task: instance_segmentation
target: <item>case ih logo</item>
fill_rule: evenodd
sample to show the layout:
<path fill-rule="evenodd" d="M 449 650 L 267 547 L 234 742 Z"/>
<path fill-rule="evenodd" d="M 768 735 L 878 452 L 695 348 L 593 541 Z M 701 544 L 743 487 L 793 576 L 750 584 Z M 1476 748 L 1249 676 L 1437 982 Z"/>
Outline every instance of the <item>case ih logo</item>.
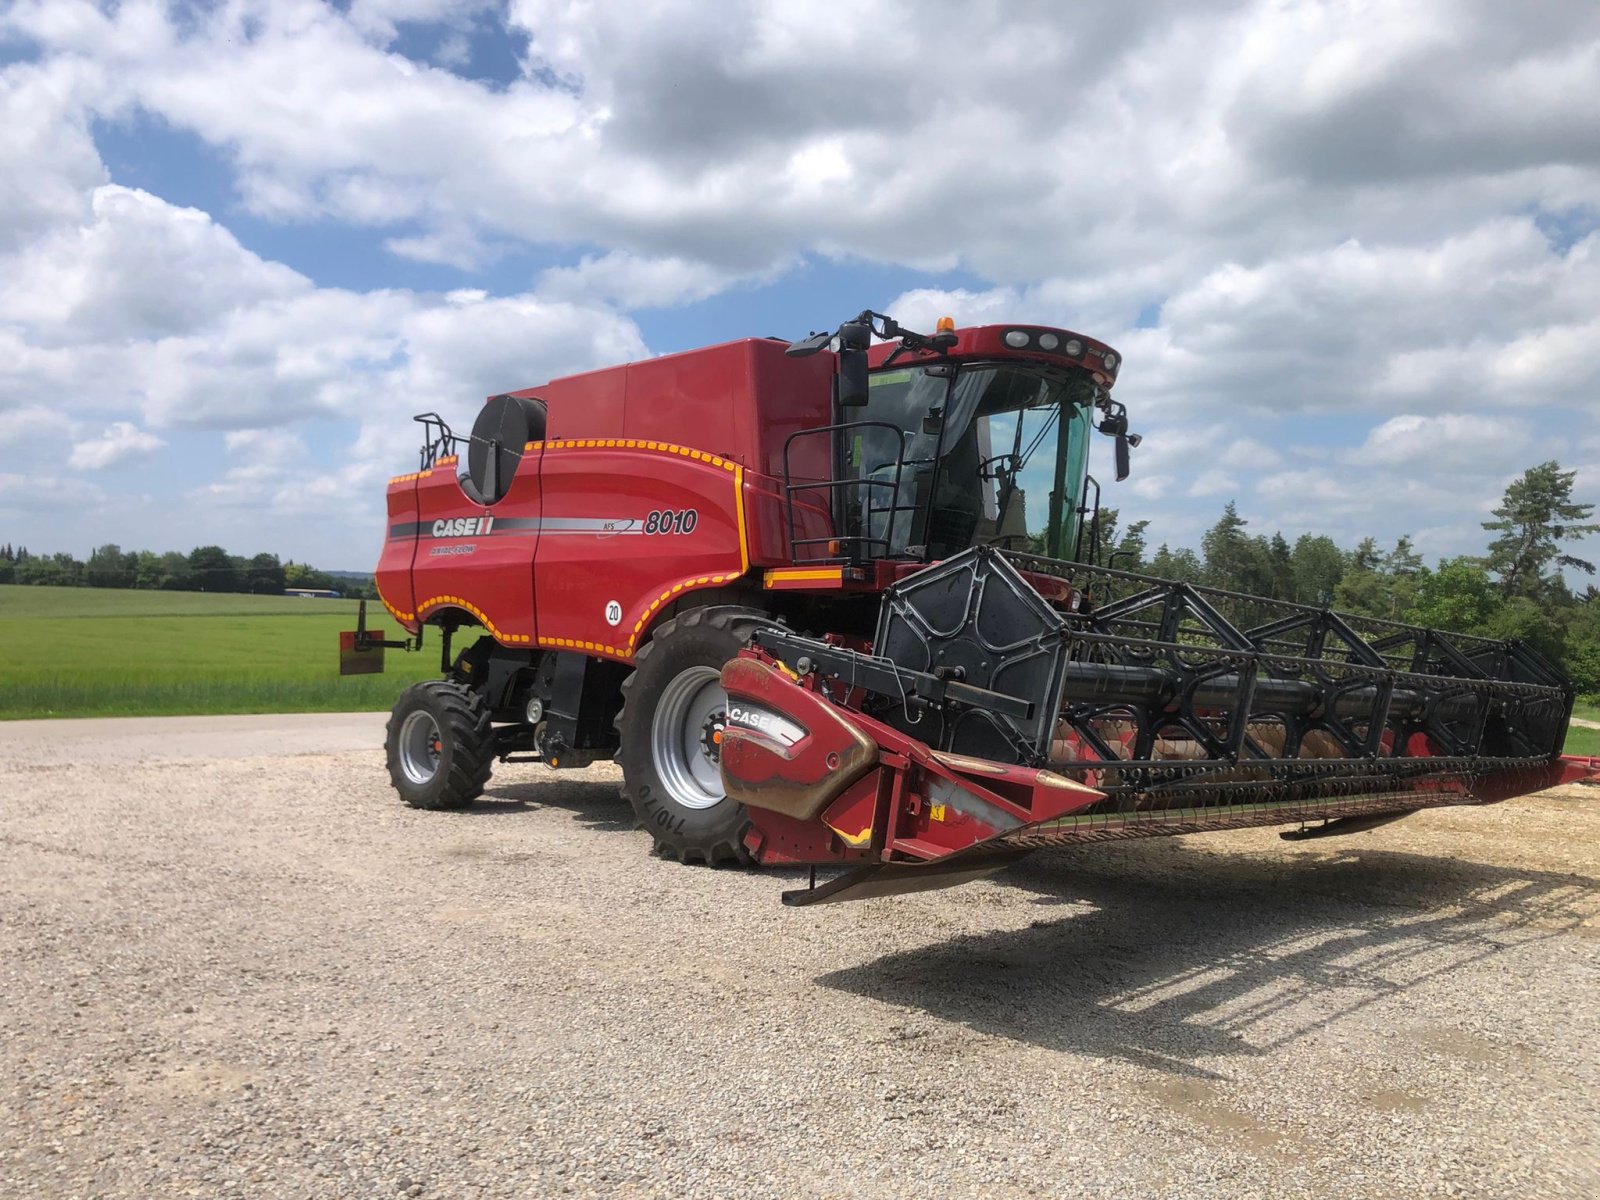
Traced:
<path fill-rule="evenodd" d="M 491 516 L 469 518 L 441 519 L 433 523 L 431 533 L 434 538 L 485 536 L 489 534 L 495 518 Z"/>
<path fill-rule="evenodd" d="M 728 724 L 762 733 L 773 738 L 786 747 L 792 747 L 806 735 L 806 730 L 776 713 L 766 709 L 736 702 L 730 705 L 727 714 Z"/>

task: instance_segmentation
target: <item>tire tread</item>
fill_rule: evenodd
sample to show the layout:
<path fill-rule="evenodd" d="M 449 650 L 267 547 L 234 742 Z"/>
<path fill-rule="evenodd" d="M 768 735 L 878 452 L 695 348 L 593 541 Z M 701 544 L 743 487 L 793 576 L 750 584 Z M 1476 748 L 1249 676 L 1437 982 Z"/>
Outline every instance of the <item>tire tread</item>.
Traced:
<path fill-rule="evenodd" d="M 635 657 L 635 668 L 621 684 L 623 703 L 613 724 L 624 741 L 618 756 L 619 763 L 627 757 L 626 727 L 631 706 L 644 706 L 648 699 L 641 691 L 640 678 L 661 643 L 669 644 L 676 636 L 705 626 L 728 633 L 742 645 L 756 628 L 774 622 L 768 614 L 749 608 L 729 606 L 709 606 L 686 609 L 661 622 Z M 741 809 L 738 824 L 723 835 L 697 843 L 674 842 L 660 836 L 645 819 L 645 798 L 637 793 L 637 780 L 631 780 L 625 766 L 621 794 L 634 809 L 640 827 L 650 830 L 657 855 L 673 861 L 717 866 L 725 863 L 747 864 L 753 861 L 742 841 L 751 823 Z M 653 709 L 645 708 L 645 721 L 653 714 Z"/>
<path fill-rule="evenodd" d="M 448 680 L 427 680 L 409 687 L 397 701 L 386 727 L 386 746 L 390 779 L 403 801 L 413 808 L 436 811 L 462 809 L 482 794 L 493 770 L 494 742 L 490 714 L 479 693 Z M 421 791 L 404 776 L 394 744 L 404 717 L 418 707 L 429 707 L 440 727 L 440 735 L 452 748 L 444 780 Z"/>

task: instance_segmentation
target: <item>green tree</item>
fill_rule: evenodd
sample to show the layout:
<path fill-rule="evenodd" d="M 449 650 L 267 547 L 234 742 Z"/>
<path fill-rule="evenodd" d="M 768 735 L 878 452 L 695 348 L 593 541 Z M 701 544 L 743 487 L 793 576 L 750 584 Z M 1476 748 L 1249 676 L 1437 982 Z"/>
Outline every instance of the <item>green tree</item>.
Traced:
<path fill-rule="evenodd" d="M 1378 551 L 1375 539 L 1369 536 L 1361 541 L 1349 557 L 1349 570 L 1378 573 L 1383 565 L 1383 557 Z"/>
<path fill-rule="evenodd" d="M 14 577 L 16 583 L 40 586 L 80 586 L 83 582 L 83 565 L 69 554 L 60 552 L 47 556 L 28 555 L 16 564 Z"/>
<path fill-rule="evenodd" d="M 1390 591 L 1386 579 L 1376 571 L 1352 568 L 1346 571 L 1335 588 L 1334 607 L 1342 611 L 1370 617 L 1388 618 L 1392 611 Z"/>
<path fill-rule="evenodd" d="M 1395 578 L 1416 578 L 1424 567 L 1423 556 L 1416 552 L 1409 535 L 1401 535 L 1397 540 L 1395 547 L 1383 560 L 1383 573 Z"/>
<path fill-rule="evenodd" d="M 1270 584 L 1268 596 L 1280 600 L 1293 600 L 1295 592 L 1292 551 L 1287 541 L 1280 532 L 1276 532 L 1267 541 L 1265 558 Z"/>
<path fill-rule="evenodd" d="M 306 564 L 296 563 L 291 560 L 284 564 L 286 587 L 312 589 L 330 589 L 337 590 L 337 585 L 331 576 Z"/>
<path fill-rule="evenodd" d="M 1591 697 L 1600 696 L 1600 592 L 1591 585 L 1586 595 L 1571 611 L 1567 628 L 1565 666 L 1578 692 Z"/>
<path fill-rule="evenodd" d="M 1571 492 L 1576 472 L 1562 472 L 1556 460 L 1530 468 L 1507 488 L 1499 507 L 1493 510 L 1495 520 L 1483 523 L 1483 528 L 1498 535 L 1489 546 L 1486 561 L 1489 571 L 1497 576 L 1502 595 L 1541 598 L 1548 584 L 1546 572 L 1567 566 L 1594 575 L 1595 564 L 1562 552 L 1561 544 L 1600 531 L 1600 523 L 1590 523 L 1594 505 L 1573 502 Z"/>
<path fill-rule="evenodd" d="M 162 585 L 161 558 L 153 552 L 146 550 L 138 552 L 133 556 L 135 560 L 133 586 L 142 589 L 159 589 Z"/>
<path fill-rule="evenodd" d="M 256 554 L 249 562 L 248 573 L 248 590 L 253 593 L 277 595 L 284 591 L 286 584 L 286 571 L 275 554 Z"/>
<path fill-rule="evenodd" d="M 1205 582 L 1210 586 L 1253 595 L 1270 593 L 1272 586 L 1272 573 L 1269 548 L 1265 539 L 1245 534 L 1246 520 L 1238 515 L 1234 502 L 1229 501 L 1221 518 L 1202 538 L 1202 551 L 1205 567 Z"/>
<path fill-rule="evenodd" d="M 1118 540 L 1114 549 L 1107 559 L 1108 564 L 1122 570 L 1139 571 L 1144 570 L 1144 561 L 1147 550 L 1146 535 L 1150 523 L 1147 518 L 1130 524 Z"/>
<path fill-rule="evenodd" d="M 1400 619 L 1415 592 L 1410 580 L 1397 594 L 1396 579 L 1386 570 L 1395 557 L 1380 553 L 1375 539 L 1369 536 L 1363 539 L 1349 556 L 1346 569 L 1335 589 L 1335 607 L 1362 615 L 1388 619 Z M 1409 548 L 1409 539 L 1402 539 L 1406 548 L 1402 555 L 1408 569 L 1413 555 Z"/>
<path fill-rule="evenodd" d="M 1394 620 L 1402 620 L 1414 601 L 1421 572 L 1424 567 L 1423 557 L 1415 551 L 1409 536 L 1401 535 L 1397 540 L 1395 547 L 1384 558 L 1382 573 L 1387 586 L 1389 601 L 1389 610 L 1385 615 Z"/>
<path fill-rule="evenodd" d="M 237 574 L 235 560 L 219 545 L 196 547 L 187 558 L 195 586 L 199 590 L 209 592 L 233 592 L 241 590 Z"/>
<path fill-rule="evenodd" d="M 1290 566 L 1293 590 L 1291 598 L 1298 603 L 1326 607 L 1333 603 L 1336 589 L 1346 570 L 1346 555 L 1331 538 L 1324 535 L 1302 534 L 1296 541 L 1291 553 Z"/>
<path fill-rule="evenodd" d="M 1193 551 L 1183 548 L 1173 551 L 1163 542 L 1152 557 L 1146 569 L 1148 573 L 1162 579 L 1193 584 L 1203 583 L 1205 576 L 1204 567 Z"/>
<path fill-rule="evenodd" d="M 1477 631 L 1498 639 L 1523 641 L 1554 664 L 1561 665 L 1567 657 L 1567 632 L 1563 623 L 1552 609 L 1540 602 L 1518 596 L 1504 600 L 1496 613 Z"/>
<path fill-rule="evenodd" d="M 1145 552 L 1145 538 L 1149 520 L 1134 521 L 1125 531 L 1120 530 L 1120 513 L 1117 508 L 1101 508 L 1098 516 L 1097 551 L 1092 560 L 1097 564 L 1123 570 L 1137 571 L 1141 569 Z M 1088 555 L 1089 542 L 1086 533 L 1084 547 L 1086 559 Z"/>
<path fill-rule="evenodd" d="M 1405 618 L 1416 624 L 1457 632 L 1485 633 L 1503 606 L 1503 601 L 1480 561 L 1467 556 L 1441 561 L 1437 570 L 1431 572 L 1425 568 L 1419 573 L 1416 595 Z"/>
<path fill-rule="evenodd" d="M 169 551 L 159 557 L 159 587 L 165 590 L 197 590 L 198 586 L 187 556 L 175 551 Z"/>
<path fill-rule="evenodd" d="M 83 572 L 84 581 L 89 587 L 122 588 L 132 586 L 133 574 L 129 567 L 129 559 L 137 556 L 125 555 L 117 544 L 107 544 L 99 547 L 91 553 Z"/>

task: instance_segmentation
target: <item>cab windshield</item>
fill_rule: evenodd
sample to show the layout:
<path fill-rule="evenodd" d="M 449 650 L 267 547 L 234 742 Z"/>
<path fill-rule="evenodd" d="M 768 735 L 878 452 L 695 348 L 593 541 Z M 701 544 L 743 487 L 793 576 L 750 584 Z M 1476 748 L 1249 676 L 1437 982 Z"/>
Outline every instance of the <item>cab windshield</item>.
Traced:
<path fill-rule="evenodd" d="M 871 378 L 868 405 L 851 416 L 862 424 L 843 430 L 842 478 L 862 481 L 845 519 L 849 536 L 860 539 L 872 556 L 942 558 L 980 544 L 1068 557 L 1076 550 L 1079 502 L 1088 448 L 1092 387 L 1081 373 L 1024 363 L 952 365 L 944 363 L 876 372 Z"/>

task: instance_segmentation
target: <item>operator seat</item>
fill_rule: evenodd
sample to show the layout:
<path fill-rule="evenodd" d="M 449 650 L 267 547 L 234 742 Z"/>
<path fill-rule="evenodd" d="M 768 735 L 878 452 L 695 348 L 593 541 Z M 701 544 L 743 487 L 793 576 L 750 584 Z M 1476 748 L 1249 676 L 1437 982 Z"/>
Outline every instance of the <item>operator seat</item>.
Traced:
<path fill-rule="evenodd" d="M 475 503 L 490 506 L 502 499 L 511 486 L 527 442 L 544 440 L 547 410 L 544 402 L 531 398 L 502 395 L 488 399 L 473 424 L 466 460 L 466 471 L 457 477 L 462 490 Z M 498 443 L 498 453 L 493 452 L 492 443 Z"/>

